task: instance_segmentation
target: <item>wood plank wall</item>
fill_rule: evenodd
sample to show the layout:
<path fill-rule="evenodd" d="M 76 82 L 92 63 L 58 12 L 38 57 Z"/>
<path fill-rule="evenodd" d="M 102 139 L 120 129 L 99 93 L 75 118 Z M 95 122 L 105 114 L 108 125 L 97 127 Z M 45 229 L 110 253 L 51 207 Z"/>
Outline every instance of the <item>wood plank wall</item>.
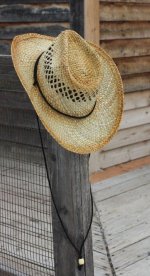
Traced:
<path fill-rule="evenodd" d="M 113 58 L 118 67 L 123 79 L 125 94 L 125 103 L 123 119 L 118 133 L 108 145 L 101 151 L 92 155 L 91 160 L 91 171 L 95 171 L 101 169 L 132 160 L 149 155 L 150 155 L 150 0 L 100 0 L 99 7 L 100 29 L 100 44 Z"/>
<path fill-rule="evenodd" d="M 20 147 L 24 144 L 38 147 L 40 146 L 39 135 L 37 129 L 37 125 L 35 113 L 29 100 L 28 97 L 18 79 L 14 70 L 10 56 L 10 46 L 12 39 L 15 35 L 31 32 L 35 32 L 48 35 L 55 36 L 59 34 L 63 30 L 70 28 L 70 15 L 69 0 L 15 0 L 11 1 L 7 0 L 1 0 L 0 3 L 0 115 L 0 143 L 5 145 L 6 141 L 11 141 L 20 143 Z M 42 135 L 45 135 L 44 131 Z"/>
<path fill-rule="evenodd" d="M 34 32 L 51 35 L 57 35 L 61 31 L 69 27 L 69 1 L 65 0 L 36 0 L 38 1 L 32 0 L 14 0 L 12 1 L 7 0 L 3 1 L 0 1 L 0 54 L 10 54 L 10 43 L 12 39 L 15 35 L 30 32 Z"/>

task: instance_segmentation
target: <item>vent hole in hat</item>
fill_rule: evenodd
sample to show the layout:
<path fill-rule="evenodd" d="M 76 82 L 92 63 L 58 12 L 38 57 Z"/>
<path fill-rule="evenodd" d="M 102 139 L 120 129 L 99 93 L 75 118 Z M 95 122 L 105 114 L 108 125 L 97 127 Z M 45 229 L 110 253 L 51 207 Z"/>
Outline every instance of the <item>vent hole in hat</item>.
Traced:
<path fill-rule="evenodd" d="M 82 102 L 91 101 L 93 97 L 89 96 L 86 92 L 78 90 L 74 88 L 73 89 L 70 87 L 65 85 L 64 81 L 63 83 L 56 75 L 55 76 L 54 69 L 51 64 L 52 64 L 52 46 L 54 45 L 51 45 L 45 55 L 44 60 L 44 65 L 45 77 L 50 86 L 51 89 L 53 89 L 53 92 L 58 94 L 61 97 L 65 97 L 67 101 L 68 100 L 69 100 L 74 103 L 76 102 L 78 103 Z M 95 95 L 97 92 L 96 90 Z"/>

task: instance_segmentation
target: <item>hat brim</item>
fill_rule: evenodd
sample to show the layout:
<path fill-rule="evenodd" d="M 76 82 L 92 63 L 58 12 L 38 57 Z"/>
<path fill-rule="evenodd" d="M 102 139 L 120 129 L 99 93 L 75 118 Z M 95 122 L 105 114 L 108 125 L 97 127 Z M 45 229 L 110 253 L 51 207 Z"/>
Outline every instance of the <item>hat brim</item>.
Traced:
<path fill-rule="evenodd" d="M 44 100 L 38 88 L 33 85 L 34 80 L 33 77 L 34 65 L 39 55 L 48 48 L 55 38 L 48 36 L 30 33 L 32 34 L 19 35 L 13 39 L 11 50 L 14 66 L 19 78 L 29 97 L 35 110 L 46 129 L 60 145 L 69 150 L 76 153 L 85 154 L 98 150 L 108 143 L 109 141 L 116 132 L 119 126 L 121 120 L 123 108 L 123 89 L 121 77 L 115 64 L 108 54 L 101 48 L 91 43 L 89 43 L 99 54 L 101 58 L 103 71 L 103 78 L 100 86 L 94 111 L 86 118 L 76 119 L 65 116 L 52 109 Z"/>

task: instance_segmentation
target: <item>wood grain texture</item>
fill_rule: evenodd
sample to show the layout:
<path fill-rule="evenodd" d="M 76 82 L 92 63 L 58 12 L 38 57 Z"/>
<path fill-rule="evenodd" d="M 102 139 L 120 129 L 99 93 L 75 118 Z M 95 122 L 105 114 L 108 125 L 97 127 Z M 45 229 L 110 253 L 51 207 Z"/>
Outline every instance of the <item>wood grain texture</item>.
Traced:
<path fill-rule="evenodd" d="M 106 190 L 112 187 L 113 190 L 113 187 L 119 185 L 117 184 L 122 184 L 133 180 L 136 178 L 140 177 L 141 173 L 141 169 L 143 171 L 144 175 L 148 173 L 147 171 L 147 167 L 148 169 L 150 165 L 150 157 L 145 157 L 147 158 L 141 158 L 135 161 L 128 162 L 128 163 L 123 165 L 123 167 L 129 166 L 129 168 L 131 163 L 132 165 L 132 169 L 128 171 L 124 170 L 122 174 L 117 173 L 119 174 L 109 177 L 105 177 L 103 180 L 103 178 L 98 181 L 93 185 L 92 186 L 92 191 L 95 192 L 102 191 L 103 189 L 107 189 Z M 110 170 L 115 167 L 113 166 L 112 168 L 109 168 L 105 171 L 99 172 L 99 174 L 104 173 Z M 140 164 L 141 162 L 141 160 L 147 160 L 147 162 L 145 163 Z M 118 192 L 116 188 L 117 195 L 118 193 L 119 195 L 120 187 Z M 135 163 L 139 165 L 134 167 L 134 166 Z M 115 166 L 117 168 L 121 167 L 119 166 Z M 125 190 L 127 189 L 124 186 Z M 140 184 L 139 186 L 141 186 Z"/>
<path fill-rule="evenodd" d="M 21 83 L 20 82 L 20 81 L 15 72 L 12 74 L 8 74 L 10 73 L 5 74 L 1 74 L 0 77 L 0 90 L 10 91 L 14 91 L 22 93 L 24 93 L 24 89 Z"/>
<path fill-rule="evenodd" d="M 11 54 L 10 47 L 11 41 L 9 40 L 0 40 L 0 55 L 10 55 Z"/>
<path fill-rule="evenodd" d="M 127 57 L 142 56 L 146 56 L 150 55 L 150 39 L 128 39 L 124 40 L 118 39 L 120 40 L 101 41 L 100 43 L 102 48 L 104 48 L 113 58 L 122 57 Z"/>
<path fill-rule="evenodd" d="M 100 6 L 99 0 L 95 0 L 91 1 L 92 0 L 87 0 L 85 1 L 84 2 L 84 35 L 85 39 L 94 43 L 98 45 L 99 45 L 100 36 L 99 33 L 99 4 Z"/>
<path fill-rule="evenodd" d="M 150 72 L 150 56 L 144 56 L 140 57 L 140 56 L 138 57 L 130 57 L 114 59 L 115 62 L 122 76 L 125 75 L 127 75 L 139 73 L 145 73 Z"/>
<path fill-rule="evenodd" d="M 69 8 L 67 4 L 59 5 L 55 5 L 53 4 L 41 6 L 42 5 L 27 5 L 19 4 L 17 5 L 1 5 L 0 8 L 0 22 L 50 22 L 64 22 L 69 21 Z"/>
<path fill-rule="evenodd" d="M 118 245 L 120 239 L 122 238 L 122 243 L 120 243 L 120 248 L 116 246 L 117 252 L 113 252 L 114 247 L 112 250 L 112 254 L 117 258 L 113 258 L 115 266 L 118 262 L 117 271 L 122 270 L 122 271 L 128 266 L 132 265 L 135 261 L 139 261 L 147 257 L 148 253 L 150 238 L 148 237 L 149 235 L 149 230 L 147 224 L 149 224 L 149 220 L 148 223 L 144 223 L 144 222 L 138 225 L 132 226 L 132 229 L 126 231 L 121 235 L 118 234 L 118 241 L 116 236 L 113 240 L 114 243 L 116 239 L 116 245 Z M 136 253 L 137 247 L 136 243 L 138 243 L 138 249 L 140 253 L 138 258 Z M 130 260 L 126 257 L 125 259 L 126 254 L 130 254 Z M 123 255 L 123 253 L 122 246 L 126 247 L 126 248 Z M 148 180 L 146 185 L 144 182 L 143 185 L 148 186 Z M 143 223 L 145 224 L 144 231 L 143 230 Z M 131 242 L 132 244 L 133 242 L 132 247 L 131 249 L 130 246 Z M 146 209 L 147 205 L 145 202 L 145 207 Z M 125 234 L 128 235 L 125 239 Z M 148 189 L 147 187 L 147 191 L 148 193 Z M 143 212 L 141 212 L 142 214 L 143 216 Z M 120 257 L 119 255 L 120 252 Z"/>
<path fill-rule="evenodd" d="M 114 1 L 106 0 L 107 1 L 102 0 L 100 3 L 100 44 L 113 58 L 122 76 L 123 80 L 125 95 L 125 102 L 123 118 L 120 127 L 121 130 L 104 149 L 106 162 L 109 158 L 117 146 L 118 144 L 118 149 L 128 151 L 128 146 L 134 147 L 136 144 L 142 142 L 146 137 L 147 143 L 150 139 L 149 134 L 145 135 L 139 131 L 140 129 L 144 130 L 146 128 L 146 133 L 150 128 L 149 124 L 150 120 L 149 114 L 150 98 L 150 58 L 149 60 L 150 52 L 150 25 L 149 21 L 150 7 L 150 1 L 132 0 L 123 1 L 119 0 Z M 116 156 L 114 151 L 115 159 L 119 158 L 114 164 L 118 164 L 124 160 L 129 160 L 128 157 L 122 159 L 118 156 Z M 110 161 L 108 160 L 108 166 L 112 166 Z M 134 133 L 136 134 L 134 138 Z"/>
<path fill-rule="evenodd" d="M 6 92 L 5 89 L 1 89 L 3 90 L 0 90 L 0 107 L 4 108 L 8 108 L 12 109 L 12 108 L 17 110 L 17 109 L 21 110 L 26 110 L 28 112 L 29 110 L 33 110 L 33 107 L 30 101 L 26 92 L 22 93 L 19 92 L 9 91 Z"/>
<path fill-rule="evenodd" d="M 105 217 L 103 217 L 103 221 L 107 230 L 109 226 L 109 231 L 110 235 L 107 236 L 107 240 L 112 254 L 118 251 L 122 248 L 124 248 L 131 245 L 131 240 L 134 249 L 134 243 L 148 237 L 146 231 L 141 232 L 141 233 L 137 231 L 135 236 L 133 236 L 133 232 L 137 230 L 142 230 L 142 223 L 145 219 L 149 212 L 146 208 L 149 206 L 148 199 L 145 194 L 149 192 L 149 174 L 148 170 L 149 166 L 143 167 L 140 171 L 140 175 L 136 175 L 136 170 L 134 176 L 133 170 L 132 173 L 133 177 L 127 180 L 125 179 L 120 183 L 114 176 L 114 180 L 116 180 L 116 185 L 114 185 L 108 189 L 107 187 L 102 190 L 100 195 L 100 189 L 95 195 L 95 199 L 99 206 L 105 208 L 107 203 L 109 204 L 109 209 L 103 209 L 103 215 L 105 212 Z M 123 216 L 124 209 L 126 206 L 126 211 L 128 212 L 131 206 L 131 203 L 134 210 L 135 211 L 130 213 L 130 217 Z M 123 263 L 126 264 L 126 260 L 120 259 L 120 263 L 117 264 L 123 268 Z M 116 223 L 108 224 L 114 220 L 114 210 L 115 212 L 115 219 Z M 128 233 L 132 233 L 132 237 L 129 235 L 124 235 Z M 132 261 L 133 255 L 132 258 L 128 260 L 128 262 Z M 147 221 L 149 225 L 149 219 L 147 216 Z M 149 230 L 148 229 L 145 224 L 145 230 Z M 141 219 L 141 223 L 136 219 Z M 118 207 L 115 211 L 115 208 L 118 204 Z M 129 225 L 134 226 L 129 228 L 128 227 Z M 123 200 L 121 206 L 121 199 Z M 139 197 L 141 193 L 142 197 Z M 129 185 L 131 181 L 131 186 Z M 117 223 L 120 221 L 120 224 Z M 121 235 L 122 237 L 122 242 L 121 239 Z M 122 216 L 118 216 L 122 214 Z M 107 182 L 108 185 L 108 179 Z"/>
<path fill-rule="evenodd" d="M 90 217 L 91 211 L 90 188 L 88 177 L 88 161 L 89 157 L 86 155 L 78 155 L 65 150 L 61 147 L 50 137 L 49 144 L 49 162 L 53 192 L 59 213 L 61 217 L 69 235 L 79 249 L 89 225 Z M 64 232 L 53 207 L 53 229 L 54 241 L 55 263 L 55 267 L 56 275 L 85 275 L 90 276 L 94 275 L 93 268 L 93 258 L 91 250 L 92 246 L 91 235 L 91 231 L 83 249 L 82 255 L 85 259 L 85 265 L 80 272 L 78 269 L 78 256 L 68 240 Z"/>
<path fill-rule="evenodd" d="M 128 129 L 124 129 L 119 131 L 118 132 L 108 145 L 106 145 L 103 149 L 103 151 L 111 150 L 117 148 L 121 147 L 126 146 L 140 142 L 148 140 L 150 140 L 150 124 L 140 125 L 142 126 L 133 127 Z"/>
<path fill-rule="evenodd" d="M 78 33 L 83 37 L 84 37 L 84 0 L 79 0 L 73 1 L 75 0 L 70 0 L 70 28 L 77 32 Z"/>
<path fill-rule="evenodd" d="M 145 107 L 137 109 L 129 110 L 124 112 L 122 120 L 120 125 L 120 129 L 128 128 L 141 125 L 146 124 L 150 122 L 150 106 L 146 107 Z"/>
<path fill-rule="evenodd" d="M 127 75 L 123 76 L 124 91 L 127 92 L 139 91 L 146 90 L 150 89 L 150 72 L 146 73 L 144 73 L 131 75 Z"/>
<path fill-rule="evenodd" d="M 106 246 L 104 241 L 103 230 L 101 227 L 100 221 L 99 214 L 96 208 L 93 209 L 95 209 L 93 221 L 92 226 L 93 245 L 94 266 L 94 276 L 112 276 L 112 273 L 108 258 L 107 253 Z"/>
<path fill-rule="evenodd" d="M 90 167 L 91 172 L 98 171 L 98 170 L 113 166 L 117 164 L 119 164 L 131 161 L 145 156 L 149 156 L 150 154 L 150 141 L 146 141 L 138 143 L 109 151 L 103 152 L 103 151 L 95 153 L 91 156 L 91 160 Z M 115 159 L 114 157 L 115 155 Z"/>
<path fill-rule="evenodd" d="M 150 264 L 149 254 L 150 234 L 149 228 L 150 222 L 149 217 L 150 213 L 149 209 L 150 171 L 149 173 L 150 165 L 148 165 L 132 171 L 125 174 L 104 180 L 93 186 L 94 198 L 104 231 L 110 254 L 110 257 L 115 271 L 115 275 L 119 276 L 121 275 L 136 276 L 140 275 L 148 276 Z"/>
<path fill-rule="evenodd" d="M 101 40 L 105 40 L 122 39 L 129 39 L 146 38 L 150 38 L 150 23 L 145 21 L 140 22 L 138 21 L 134 22 L 130 21 L 125 22 L 123 21 L 116 22 L 112 21 L 113 22 L 100 22 L 100 30 Z"/>
<path fill-rule="evenodd" d="M 30 23 L 26 24 L 22 23 L 16 24 L 10 23 L 12 24 L 0 24 L 0 35 L 1 39 L 6 40 L 14 39 L 13 38 L 14 36 L 26 33 L 38 33 L 44 35 L 56 36 L 62 31 L 69 28 L 69 23 Z"/>
<path fill-rule="evenodd" d="M 111 179 L 115 176 L 121 176 L 128 172 L 129 173 L 130 173 L 135 170 L 139 169 L 145 166 L 150 165 L 150 156 L 145 157 L 141 158 L 129 162 L 116 165 L 106 169 L 102 171 L 96 172 L 90 175 L 90 179 L 92 184 L 97 184 L 97 183 L 105 180 L 106 179 L 111 178 Z M 92 191 L 94 187 L 94 191 L 96 186 L 96 191 L 101 185 L 100 183 L 98 187 L 98 185 L 92 185 Z"/>
<path fill-rule="evenodd" d="M 136 262 L 135 261 L 132 265 L 128 266 L 121 271 L 119 275 L 125 276 L 130 273 L 131 276 L 137 276 L 140 270 L 141 272 L 142 270 L 143 276 L 149 276 L 150 266 L 150 258 L 146 254 L 147 253 L 143 252 L 145 253 L 146 257 L 138 261 L 138 263 Z M 144 247 L 143 243 L 141 241 L 141 246 L 144 252 L 144 250 L 144 248 L 146 252 L 147 248 L 148 247 Z M 150 241 L 148 240 L 145 242 L 147 243 Z M 137 252 L 137 248 L 135 248 L 136 253 Z"/>
<path fill-rule="evenodd" d="M 146 164 L 148 165 L 141 166 L 137 169 L 133 169 L 129 172 L 123 171 L 125 172 L 121 175 L 117 175 L 110 178 L 109 179 L 107 178 L 102 181 L 100 181 L 92 186 L 92 191 L 95 193 L 94 198 L 95 199 L 97 203 L 98 202 L 108 199 L 112 198 L 110 197 L 117 196 L 123 193 L 128 192 L 129 189 L 132 190 L 143 186 L 143 184 L 147 185 L 149 181 L 149 174 L 148 169 L 150 164 Z M 137 179 L 138 177 L 139 181 L 137 183 Z M 111 238 L 112 237 L 108 238 L 111 239 Z"/>
<path fill-rule="evenodd" d="M 137 108 L 146 107 L 150 106 L 150 90 L 143 90 L 145 91 L 140 91 L 131 93 L 127 93 L 125 97 L 125 99 L 124 110 L 137 109 Z"/>
<path fill-rule="evenodd" d="M 138 4 L 137 2 L 136 6 L 134 3 L 101 3 L 100 13 L 100 17 L 101 21 L 149 21 L 150 7 L 150 5 L 148 4 Z"/>
<path fill-rule="evenodd" d="M 145 143 L 149 143 L 150 139 L 150 123 L 149 125 L 150 120 L 148 120 L 147 124 L 141 125 L 134 127 L 135 123 L 134 121 L 133 126 L 133 127 L 125 129 L 120 130 L 114 137 L 109 144 L 104 147 L 99 153 L 95 153 L 91 155 L 90 166 L 90 172 L 93 172 L 99 169 L 98 164 L 100 165 L 100 164 L 97 158 L 100 155 L 105 156 L 103 161 L 101 162 L 107 162 L 109 163 L 105 166 L 107 167 L 112 166 L 117 164 L 121 164 L 121 163 L 130 161 L 135 159 L 131 156 L 132 160 L 128 159 L 124 161 L 124 157 L 123 154 L 128 154 L 128 149 L 130 149 L 132 154 L 132 147 L 133 145 L 133 149 L 137 147 L 135 146 L 145 141 L 148 141 Z M 143 150 L 143 155 L 135 158 L 139 158 L 147 155 Z M 121 153 L 122 151 L 122 155 L 118 156 L 120 155 L 116 153 L 119 153 L 119 149 Z M 112 155 L 112 159 L 111 161 L 109 160 L 109 156 L 111 157 Z M 115 157 L 115 160 L 113 161 L 113 153 Z M 147 148 L 149 154 L 149 150 L 147 146 Z M 130 155 L 130 150 L 129 152 L 129 157 Z M 111 162 L 114 162 L 113 165 Z M 116 159 L 119 158 L 119 160 Z M 142 153 L 141 151 L 140 154 Z"/>

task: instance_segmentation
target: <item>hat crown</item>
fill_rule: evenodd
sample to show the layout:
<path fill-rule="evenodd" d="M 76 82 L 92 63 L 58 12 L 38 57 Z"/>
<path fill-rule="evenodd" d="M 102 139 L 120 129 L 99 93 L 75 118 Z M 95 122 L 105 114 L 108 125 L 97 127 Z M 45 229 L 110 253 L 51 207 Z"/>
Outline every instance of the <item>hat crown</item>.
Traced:
<path fill-rule="evenodd" d="M 101 79 L 101 69 L 99 57 L 90 45 L 75 32 L 73 31 L 64 31 L 55 39 L 53 41 L 47 51 L 45 51 L 40 59 L 38 70 L 38 75 L 40 86 L 44 95 L 48 101 L 54 108 L 63 113 L 73 116 L 81 117 L 89 114 L 95 104 L 97 90 L 99 87 Z"/>

